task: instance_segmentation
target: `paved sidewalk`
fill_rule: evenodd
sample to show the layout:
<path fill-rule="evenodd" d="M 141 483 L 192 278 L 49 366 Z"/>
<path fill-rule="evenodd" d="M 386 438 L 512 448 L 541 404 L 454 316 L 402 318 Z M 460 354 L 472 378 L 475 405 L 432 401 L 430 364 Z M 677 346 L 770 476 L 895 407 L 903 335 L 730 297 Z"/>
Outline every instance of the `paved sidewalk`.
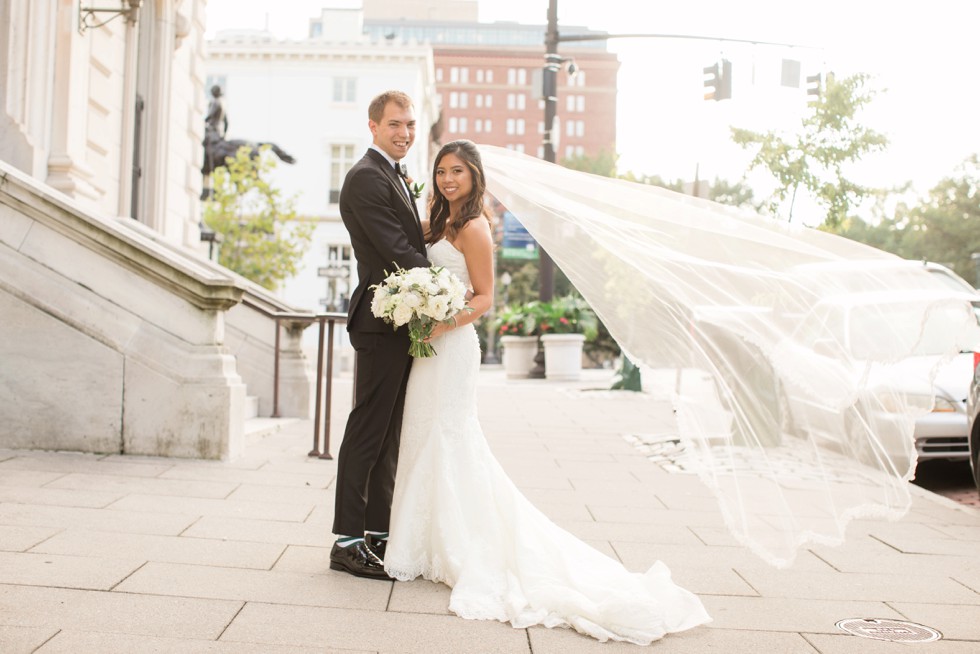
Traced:
<path fill-rule="evenodd" d="M 328 569 L 335 462 L 307 458 L 312 443 L 311 422 L 261 422 L 242 459 L 227 463 L 0 449 L 0 653 L 82 653 L 181 652 L 217 654 L 360 652 L 484 652 L 554 654 L 638 652 L 636 645 L 599 643 L 568 630 L 518 629 L 499 623 L 461 620 L 447 612 L 448 588 L 427 582 L 397 583 L 357 579 Z M 728 534 L 706 488 L 690 475 L 672 474 L 640 455 L 622 436 L 631 433 L 672 433 L 674 423 L 664 387 L 643 401 L 631 394 L 580 389 L 608 387 L 610 373 L 591 371 L 583 382 L 506 381 L 500 370 L 481 372 L 481 419 L 494 451 L 519 487 L 554 521 L 638 572 L 663 559 L 680 584 L 701 595 L 714 623 L 665 639 L 650 648 L 662 654 L 725 653 L 821 654 L 907 652 L 911 646 L 844 635 L 834 625 L 839 619 L 867 617 L 905 619 L 939 629 L 943 640 L 916 646 L 933 654 L 975 654 L 980 648 L 980 513 L 914 487 L 914 508 L 902 522 L 853 522 L 845 547 L 806 549 L 792 568 L 779 572 L 736 545 Z M 349 406 L 350 380 L 342 378 L 335 386 L 333 433 L 339 439 Z"/>

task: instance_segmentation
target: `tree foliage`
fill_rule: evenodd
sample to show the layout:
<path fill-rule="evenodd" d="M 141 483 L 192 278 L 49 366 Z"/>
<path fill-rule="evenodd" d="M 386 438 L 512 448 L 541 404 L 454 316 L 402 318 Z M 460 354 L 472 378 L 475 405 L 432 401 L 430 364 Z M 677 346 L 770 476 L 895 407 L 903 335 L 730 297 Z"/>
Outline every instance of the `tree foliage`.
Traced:
<path fill-rule="evenodd" d="M 283 198 L 280 191 L 265 181 L 275 164 L 274 158 L 267 155 L 268 146 L 264 146 L 259 157 L 252 159 L 249 155 L 249 148 L 240 148 L 235 157 L 227 160 L 226 165 L 215 169 L 212 179 L 214 192 L 212 198 L 204 205 L 204 222 L 222 237 L 218 260 L 220 264 L 269 289 L 273 290 L 284 280 L 296 274 L 299 262 L 310 245 L 314 224 L 298 221 L 293 198 Z"/>
<path fill-rule="evenodd" d="M 941 263 L 950 267 L 963 278 L 976 284 L 976 267 L 970 256 L 980 251 L 980 158 L 975 154 L 962 163 L 954 175 L 941 180 L 921 203 L 915 206 L 899 205 L 891 217 L 881 219 L 875 226 L 857 219 L 848 222 L 840 234 L 909 259 L 920 259 Z"/>
<path fill-rule="evenodd" d="M 858 161 L 867 154 L 882 150 L 889 144 L 885 136 L 859 123 L 857 117 L 861 109 L 872 101 L 877 92 L 869 86 L 869 75 L 859 74 L 838 80 L 828 75 L 818 100 L 813 103 L 797 134 L 780 134 L 774 131 L 760 133 L 732 127 L 732 139 L 747 150 L 756 149 L 749 168 L 764 167 L 777 182 L 777 188 L 768 202 L 768 208 L 776 216 L 785 205 L 787 212 L 787 220 L 791 220 L 798 192 L 803 188 L 827 211 L 822 225 L 832 228 L 839 226 L 849 215 L 851 207 L 873 192 L 845 177 L 846 164 Z"/>

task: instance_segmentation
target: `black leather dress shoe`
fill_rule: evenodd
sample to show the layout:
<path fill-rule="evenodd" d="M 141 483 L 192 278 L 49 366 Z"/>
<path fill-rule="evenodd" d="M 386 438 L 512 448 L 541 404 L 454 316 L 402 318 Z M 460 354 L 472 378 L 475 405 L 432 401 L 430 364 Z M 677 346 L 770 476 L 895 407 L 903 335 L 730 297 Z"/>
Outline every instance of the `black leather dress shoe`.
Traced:
<path fill-rule="evenodd" d="M 346 547 L 342 547 L 335 543 L 332 548 L 330 555 L 330 569 L 346 572 L 356 576 L 374 579 L 388 580 L 392 579 L 385 573 L 382 561 L 370 550 L 364 541 L 359 541 Z"/>
<path fill-rule="evenodd" d="M 385 557 L 387 543 L 387 539 L 381 539 L 371 534 L 365 534 L 365 542 L 369 549 L 383 562 Z"/>

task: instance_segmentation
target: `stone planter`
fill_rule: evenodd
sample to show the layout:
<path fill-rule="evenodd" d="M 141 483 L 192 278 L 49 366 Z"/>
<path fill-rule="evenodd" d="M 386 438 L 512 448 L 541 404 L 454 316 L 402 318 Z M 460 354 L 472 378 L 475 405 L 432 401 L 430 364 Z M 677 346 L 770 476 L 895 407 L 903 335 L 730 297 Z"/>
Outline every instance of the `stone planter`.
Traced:
<path fill-rule="evenodd" d="M 500 337 L 500 344 L 503 349 L 502 360 L 507 378 L 527 378 L 531 369 L 534 365 L 533 360 L 538 350 L 538 336 L 510 336 L 506 335 Z"/>
<path fill-rule="evenodd" d="M 584 334 L 548 334 L 541 337 L 545 353 L 545 378 L 556 380 L 578 380 L 581 375 L 583 346 L 585 339 Z"/>

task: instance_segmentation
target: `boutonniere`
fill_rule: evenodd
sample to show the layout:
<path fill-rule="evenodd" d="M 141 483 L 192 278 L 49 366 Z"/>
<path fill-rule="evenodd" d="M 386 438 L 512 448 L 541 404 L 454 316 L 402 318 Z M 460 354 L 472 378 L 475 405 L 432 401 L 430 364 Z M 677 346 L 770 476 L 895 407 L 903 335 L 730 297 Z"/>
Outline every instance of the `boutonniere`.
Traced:
<path fill-rule="evenodd" d="M 421 197 L 425 184 L 426 183 L 412 183 L 411 180 L 406 180 L 409 181 L 411 194 L 417 200 Z"/>

